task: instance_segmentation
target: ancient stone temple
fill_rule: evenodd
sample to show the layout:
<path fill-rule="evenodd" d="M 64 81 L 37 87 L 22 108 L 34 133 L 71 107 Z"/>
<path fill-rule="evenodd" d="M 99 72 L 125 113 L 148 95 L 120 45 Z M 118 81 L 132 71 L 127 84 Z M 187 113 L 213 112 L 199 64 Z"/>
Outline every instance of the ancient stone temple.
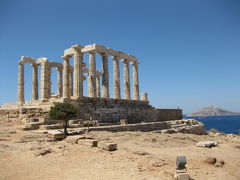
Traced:
<path fill-rule="evenodd" d="M 64 55 L 62 57 L 63 63 L 49 61 L 46 57 L 36 58 L 22 56 L 18 64 L 18 99 L 16 103 L 9 103 L 0 108 L 10 110 L 19 109 L 19 120 L 27 117 L 21 116 L 22 112 L 27 112 L 29 118 L 42 118 L 47 117 L 50 107 L 59 102 L 68 102 L 73 104 L 79 108 L 78 119 L 85 120 L 91 118 L 104 123 L 116 123 L 125 118 L 129 123 L 133 123 L 149 121 L 158 121 L 182 118 L 181 110 L 175 109 L 162 110 L 156 109 L 149 104 L 147 93 L 143 93 L 140 100 L 139 85 L 138 62 L 135 56 L 96 44 L 84 46 L 75 45 L 64 51 Z M 24 94 L 24 64 L 32 64 L 32 101 L 25 101 Z M 57 87 L 57 94 L 51 94 L 51 68 L 56 68 L 58 72 Z M 101 55 L 101 64 L 102 66 L 100 70 L 96 70 L 96 54 Z M 40 92 L 38 92 L 38 72 L 38 66 L 41 66 L 40 79 Z M 109 64 L 110 56 L 113 63 L 113 74 L 109 74 Z M 84 88 L 83 86 L 85 79 L 87 82 L 87 96 L 83 95 Z M 89 68 L 86 65 L 83 54 L 88 54 Z M 109 87 L 113 86 L 113 97 L 110 97 Z M 113 76 L 113 82 L 109 82 L 109 76 Z M 121 82 L 120 74 L 123 74 L 123 82 Z M 123 63 L 123 69 L 120 69 L 120 63 Z M 73 67 L 69 64 L 73 59 Z M 123 89 L 123 97 L 121 97 L 121 89 Z M 130 73 L 132 73 L 132 79 L 130 82 Z M 130 72 L 130 66 L 132 66 L 132 72 Z"/>

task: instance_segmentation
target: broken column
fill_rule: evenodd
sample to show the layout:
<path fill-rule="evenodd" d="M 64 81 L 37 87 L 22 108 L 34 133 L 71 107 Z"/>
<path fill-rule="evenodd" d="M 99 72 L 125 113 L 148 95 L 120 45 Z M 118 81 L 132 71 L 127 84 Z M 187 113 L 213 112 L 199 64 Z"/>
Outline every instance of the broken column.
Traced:
<path fill-rule="evenodd" d="M 18 102 L 22 103 L 23 101 L 24 103 L 24 63 L 20 61 L 18 64 Z"/>
<path fill-rule="evenodd" d="M 148 97 L 147 93 L 142 93 L 142 95 L 141 100 L 144 101 L 148 101 Z"/>
<path fill-rule="evenodd" d="M 115 56 L 113 58 L 113 80 L 114 78 L 113 82 L 114 80 L 113 85 L 113 98 L 116 99 L 121 99 L 120 88 L 120 78 L 119 63 L 119 57 Z"/>

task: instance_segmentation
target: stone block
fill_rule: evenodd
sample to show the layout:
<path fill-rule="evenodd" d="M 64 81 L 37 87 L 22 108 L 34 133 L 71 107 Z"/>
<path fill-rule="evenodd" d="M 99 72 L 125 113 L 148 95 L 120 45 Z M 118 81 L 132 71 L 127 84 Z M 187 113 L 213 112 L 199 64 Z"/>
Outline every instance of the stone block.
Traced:
<path fill-rule="evenodd" d="M 89 139 L 79 139 L 77 143 L 77 144 L 86 146 L 91 147 L 97 147 L 98 143 L 98 141 L 97 140 Z"/>
<path fill-rule="evenodd" d="M 181 173 L 176 173 L 174 176 L 175 179 L 178 180 L 189 180 L 190 178 L 189 174 L 185 172 Z"/>
<path fill-rule="evenodd" d="M 50 130 L 52 131 L 48 131 L 48 134 L 54 139 L 61 139 L 65 138 L 65 136 L 63 132 L 56 130 Z"/>
<path fill-rule="evenodd" d="M 78 142 L 78 140 L 87 139 L 87 137 L 85 136 L 79 135 L 75 135 L 77 136 L 69 136 L 66 138 L 66 142 L 73 144 L 77 144 Z"/>
<path fill-rule="evenodd" d="M 127 119 L 120 119 L 120 124 L 122 125 L 126 125 L 127 123 Z"/>
<path fill-rule="evenodd" d="M 98 144 L 98 148 L 99 147 L 106 150 L 111 151 L 113 151 L 117 149 L 117 144 L 115 143 L 104 142 L 100 141 Z"/>

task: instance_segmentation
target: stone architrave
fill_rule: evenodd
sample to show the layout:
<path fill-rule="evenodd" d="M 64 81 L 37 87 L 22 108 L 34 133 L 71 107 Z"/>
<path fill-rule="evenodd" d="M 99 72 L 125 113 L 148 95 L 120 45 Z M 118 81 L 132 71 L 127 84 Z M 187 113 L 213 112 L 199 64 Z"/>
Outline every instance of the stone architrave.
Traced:
<path fill-rule="evenodd" d="M 116 99 L 121 99 L 120 86 L 120 78 L 119 63 L 119 57 L 115 56 L 113 58 L 113 98 Z"/>
<path fill-rule="evenodd" d="M 108 64 L 108 56 L 105 54 L 101 54 L 102 58 L 102 98 L 109 98 L 109 79 Z"/>
<path fill-rule="evenodd" d="M 49 90 L 50 82 L 49 71 L 49 67 L 48 60 L 46 59 L 44 59 L 41 64 L 41 98 L 44 99 L 48 99 L 50 97 Z"/>
<path fill-rule="evenodd" d="M 38 65 L 36 64 L 32 64 L 32 100 L 37 100 L 38 98 Z"/>
<path fill-rule="evenodd" d="M 73 90 L 73 94 L 74 98 L 78 98 L 83 96 L 83 82 L 81 77 L 83 72 L 82 73 L 83 61 L 83 55 L 80 50 L 81 47 L 79 46 L 73 46 L 74 52 L 74 78 L 73 83 L 74 81 L 73 86 L 74 84 Z"/>
<path fill-rule="evenodd" d="M 138 62 L 133 62 L 132 64 L 133 66 L 133 70 L 132 68 L 133 72 L 133 100 L 139 100 L 139 85 L 138 70 Z"/>
<path fill-rule="evenodd" d="M 58 79 L 57 83 L 58 83 L 57 93 L 59 97 L 62 97 L 63 84 L 61 83 L 63 83 L 62 80 L 62 68 L 57 68 L 58 72 Z"/>
<path fill-rule="evenodd" d="M 23 101 L 24 103 L 24 63 L 20 61 L 18 64 L 18 102 L 22 103 Z"/>
<path fill-rule="evenodd" d="M 96 56 L 95 52 L 90 52 L 89 55 L 89 66 L 88 81 L 88 96 L 91 97 L 96 97 L 96 80 L 95 76 L 96 70 Z"/>
<path fill-rule="evenodd" d="M 64 83 L 63 84 L 63 97 L 68 98 L 70 97 L 69 82 L 69 68 L 70 70 L 69 63 L 70 57 L 68 56 L 63 56 L 62 58 L 64 59 L 63 68 L 63 74 L 64 78 L 63 79 Z"/>
<path fill-rule="evenodd" d="M 124 64 L 124 99 L 129 100 L 131 99 L 130 94 L 130 83 L 129 68 L 129 61 L 126 59 L 123 60 Z"/>

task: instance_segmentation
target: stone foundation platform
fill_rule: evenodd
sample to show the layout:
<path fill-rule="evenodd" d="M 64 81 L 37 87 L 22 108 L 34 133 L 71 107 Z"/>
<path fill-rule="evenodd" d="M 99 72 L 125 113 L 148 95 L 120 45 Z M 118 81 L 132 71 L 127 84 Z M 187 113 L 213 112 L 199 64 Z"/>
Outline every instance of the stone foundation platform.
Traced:
<path fill-rule="evenodd" d="M 107 123 L 116 124 L 120 122 L 123 118 L 128 124 L 144 122 L 153 122 L 182 119 L 182 109 L 157 109 L 151 106 L 148 101 L 134 100 L 130 100 L 103 98 L 93 98 L 85 97 L 83 98 L 76 99 L 66 98 L 53 98 L 45 100 L 38 100 L 26 102 L 23 104 L 12 103 L 4 105 L 0 109 L 0 115 L 1 119 L 20 121 L 27 123 L 32 122 L 37 122 L 36 118 L 37 119 L 42 119 L 40 121 L 44 123 L 49 124 L 49 120 L 46 122 L 41 118 L 49 119 L 49 113 L 50 108 L 55 104 L 61 102 L 65 102 L 70 103 L 76 106 L 79 111 L 76 119 L 84 121 L 90 119 L 98 121 L 98 123 Z"/>

